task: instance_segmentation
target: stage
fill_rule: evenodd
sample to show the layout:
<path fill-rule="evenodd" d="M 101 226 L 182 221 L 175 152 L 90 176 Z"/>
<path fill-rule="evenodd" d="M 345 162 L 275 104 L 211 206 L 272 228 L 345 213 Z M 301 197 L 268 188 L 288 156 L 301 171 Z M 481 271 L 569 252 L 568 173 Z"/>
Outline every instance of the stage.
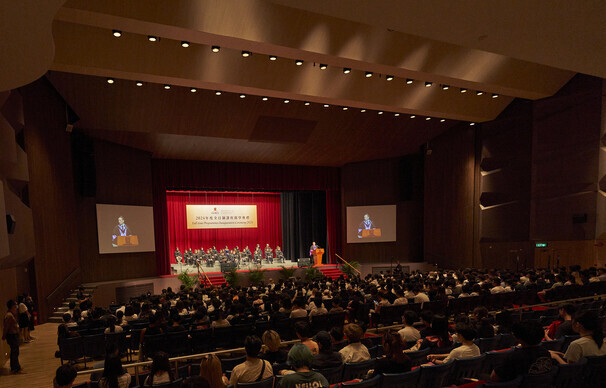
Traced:
<path fill-rule="evenodd" d="M 238 272 L 246 272 L 252 270 L 278 270 L 284 267 L 289 268 L 298 267 L 297 261 L 285 260 L 284 264 L 275 262 L 270 264 L 266 263 L 259 265 L 255 263 L 247 263 L 238 266 Z M 191 274 L 197 274 L 198 270 L 197 266 L 184 264 L 171 263 L 171 275 L 177 275 L 184 272 Z M 217 275 L 222 274 L 220 264 L 217 260 L 213 266 L 200 265 L 200 274 L 206 273 L 208 275 Z"/>

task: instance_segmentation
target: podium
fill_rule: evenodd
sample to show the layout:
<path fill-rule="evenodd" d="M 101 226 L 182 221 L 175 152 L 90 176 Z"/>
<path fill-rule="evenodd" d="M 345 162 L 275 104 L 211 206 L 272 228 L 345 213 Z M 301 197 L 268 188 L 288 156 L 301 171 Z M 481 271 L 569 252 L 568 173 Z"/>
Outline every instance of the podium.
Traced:
<path fill-rule="evenodd" d="M 314 265 L 321 265 L 322 263 L 322 256 L 324 252 L 324 249 L 319 248 L 312 251 L 312 254 Z"/>
<path fill-rule="evenodd" d="M 118 247 L 125 246 L 138 246 L 138 236 L 134 235 L 132 236 L 117 236 L 117 245 Z"/>
<path fill-rule="evenodd" d="M 381 230 L 380 228 L 377 228 L 373 229 L 366 229 L 362 230 L 362 238 L 377 237 L 381 237 Z"/>

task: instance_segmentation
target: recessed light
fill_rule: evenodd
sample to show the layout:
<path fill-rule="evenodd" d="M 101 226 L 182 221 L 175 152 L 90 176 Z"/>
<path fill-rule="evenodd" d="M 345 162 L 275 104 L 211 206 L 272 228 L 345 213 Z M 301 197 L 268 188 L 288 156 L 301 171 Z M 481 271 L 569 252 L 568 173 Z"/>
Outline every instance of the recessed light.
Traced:
<path fill-rule="evenodd" d="M 440 122 L 442 122 L 442 123 L 446 121 L 445 119 L 441 119 Z"/>
<path fill-rule="evenodd" d="M 320 64 L 319 67 L 322 71 L 323 70 L 327 69 L 327 65 L 325 64 Z"/>
<path fill-rule="evenodd" d="M 190 88 L 190 92 L 194 93 L 198 91 L 197 90 L 196 88 Z"/>
<path fill-rule="evenodd" d="M 213 46 L 212 45 L 211 50 L 213 53 L 218 53 L 220 50 L 220 46 Z"/>
<path fill-rule="evenodd" d="M 368 78 L 372 77 L 373 75 L 373 73 L 368 71 L 366 72 L 365 73 L 365 77 Z"/>
<path fill-rule="evenodd" d="M 472 126 L 475 126 L 475 122 L 472 122 L 468 125 Z"/>
<path fill-rule="evenodd" d="M 249 57 L 253 54 L 249 51 L 242 51 L 242 56 L 245 57 Z"/>
<path fill-rule="evenodd" d="M 310 102 L 309 101 L 305 101 L 304 104 L 305 106 L 309 106 L 310 104 Z"/>
<path fill-rule="evenodd" d="M 159 39 L 159 37 L 155 36 L 153 36 L 149 35 L 148 38 L 149 41 L 152 42 L 157 42 Z"/>
<path fill-rule="evenodd" d="M 268 101 L 268 97 L 264 97 L 266 96 L 262 97 L 262 101 Z"/>
<path fill-rule="evenodd" d="M 484 92 L 482 91 L 476 91 L 476 95 L 479 96 L 483 95 Z"/>
<path fill-rule="evenodd" d="M 297 59 L 295 62 L 295 63 L 297 66 L 301 66 L 303 64 L 303 60 Z"/>
<path fill-rule="evenodd" d="M 425 120 L 427 121 L 431 120 L 431 117 L 426 117 Z"/>
<path fill-rule="evenodd" d="M 468 91 L 467 88 L 460 88 L 460 93 L 466 93 Z"/>
<path fill-rule="evenodd" d="M 386 75 L 386 80 L 388 81 L 392 81 L 394 78 L 394 76 L 392 75 Z"/>
<path fill-rule="evenodd" d="M 400 113 L 394 113 L 395 118 L 396 117 L 399 117 L 400 115 Z"/>
<path fill-rule="evenodd" d="M 430 87 L 434 84 L 433 83 L 428 81 L 426 82 L 425 83 L 425 87 Z"/>
<path fill-rule="evenodd" d="M 494 93 L 492 95 L 493 100 L 494 98 L 498 98 L 500 96 L 498 94 Z"/>
<path fill-rule="evenodd" d="M 244 94 L 240 94 L 240 96 L 239 97 L 243 99 L 244 98 L 247 96 Z"/>
<path fill-rule="evenodd" d="M 141 81 L 136 81 L 136 86 L 140 87 L 143 86 L 143 82 Z"/>
<path fill-rule="evenodd" d="M 215 95 L 219 96 L 223 93 L 221 91 L 217 90 L 216 92 L 215 90 Z"/>
<path fill-rule="evenodd" d="M 378 111 L 379 116 L 380 115 L 384 114 L 384 112 L 382 111 Z"/>
<path fill-rule="evenodd" d="M 351 68 L 343 68 L 343 73 L 345 74 L 349 74 L 351 72 Z"/>
<path fill-rule="evenodd" d="M 112 78 L 107 78 L 107 80 L 106 80 L 108 84 L 112 84 L 116 81 Z"/>
<path fill-rule="evenodd" d="M 168 84 L 165 84 L 164 86 L 165 87 L 163 88 L 167 90 L 171 88 L 172 87 Z"/>
<path fill-rule="evenodd" d="M 365 113 L 366 111 L 366 109 L 361 109 L 360 111 L 361 113 Z"/>
<path fill-rule="evenodd" d="M 411 115 L 410 118 L 412 119 L 416 118 L 416 115 Z"/>
<path fill-rule="evenodd" d="M 442 90 L 448 90 L 449 89 L 449 85 L 442 85 Z"/>
<path fill-rule="evenodd" d="M 348 107 L 344 106 L 343 108 L 342 106 L 342 110 L 346 111 L 347 109 L 348 111 Z"/>
<path fill-rule="evenodd" d="M 120 37 L 122 36 L 122 32 L 119 30 L 112 30 L 113 36 L 116 37 Z"/>
<path fill-rule="evenodd" d="M 273 55 L 270 55 L 269 58 L 272 62 L 273 61 L 277 60 L 277 56 Z"/>
<path fill-rule="evenodd" d="M 323 106 L 324 108 L 328 108 L 329 106 L 329 104 L 324 104 Z"/>
<path fill-rule="evenodd" d="M 181 41 L 181 45 L 183 48 L 187 48 L 190 47 L 190 42 L 186 41 Z"/>
<path fill-rule="evenodd" d="M 406 78 L 406 84 L 410 85 L 411 84 L 414 82 L 413 79 L 408 78 L 407 80 Z"/>
<path fill-rule="evenodd" d="M 288 99 L 284 99 L 283 103 L 284 101 L 284 103 L 288 103 L 291 101 Z"/>

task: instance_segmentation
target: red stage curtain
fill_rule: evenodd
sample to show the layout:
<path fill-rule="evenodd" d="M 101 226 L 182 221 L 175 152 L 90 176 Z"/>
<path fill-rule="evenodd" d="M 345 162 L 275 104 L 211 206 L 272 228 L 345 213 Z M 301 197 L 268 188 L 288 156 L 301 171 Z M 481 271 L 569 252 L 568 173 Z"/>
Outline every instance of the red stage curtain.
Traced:
<path fill-rule="evenodd" d="M 237 245 L 241 250 L 248 245 L 252 252 L 256 244 L 260 244 L 263 249 L 268 242 L 273 250 L 277 245 L 282 246 L 282 235 L 279 193 L 244 193 L 222 192 L 201 192 L 195 191 L 191 192 L 166 192 L 167 203 L 168 229 L 170 252 L 174 252 L 177 246 L 182 251 L 190 248 L 194 250 L 203 248 L 206 250 L 214 245 L 219 250 L 228 246 L 231 250 Z M 257 205 L 257 228 L 202 229 L 187 229 L 186 218 L 186 208 L 187 204 L 196 205 Z M 174 255 L 170 255 L 170 262 L 175 263 Z"/>
<path fill-rule="evenodd" d="M 157 271 L 160 276 L 170 274 L 170 258 L 174 254 L 169 249 L 167 202 L 167 190 L 179 190 L 214 189 L 260 191 L 317 190 L 327 190 L 327 230 L 330 256 L 329 261 L 335 263 L 334 253 L 342 252 L 340 188 L 340 168 L 326 167 L 252 164 L 242 163 L 227 163 L 198 161 L 152 159 L 152 173 L 154 204 L 154 221 L 157 263 Z"/>

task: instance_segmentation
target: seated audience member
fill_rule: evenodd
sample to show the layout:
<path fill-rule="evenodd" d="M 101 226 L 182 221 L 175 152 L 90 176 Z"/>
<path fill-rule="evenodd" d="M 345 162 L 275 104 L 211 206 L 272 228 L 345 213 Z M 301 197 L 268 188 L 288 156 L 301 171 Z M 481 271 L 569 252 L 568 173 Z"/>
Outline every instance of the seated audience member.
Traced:
<path fill-rule="evenodd" d="M 487 308 L 483 306 L 479 306 L 473 310 L 475 330 L 478 338 L 489 338 L 495 336 L 495 332 L 494 328 L 490 322 L 490 318 L 488 316 L 488 312 Z"/>
<path fill-rule="evenodd" d="M 341 356 L 339 352 L 333 351 L 332 346 L 331 337 L 329 333 L 325 331 L 320 331 L 316 334 L 315 339 L 319 348 L 319 353 L 313 356 L 312 368 L 317 369 L 323 369 L 336 367 L 340 366 L 343 362 Z"/>
<path fill-rule="evenodd" d="M 204 356 L 201 360 L 200 367 L 200 376 L 204 378 L 209 384 L 209 388 L 224 388 L 229 384 L 229 380 L 227 378 L 223 373 L 220 359 L 214 354 Z"/>
<path fill-rule="evenodd" d="M 131 380 L 131 375 L 123 370 L 121 361 L 119 356 L 114 356 L 107 359 L 105 363 L 103 374 L 98 384 L 99 388 L 129 388 Z"/>
<path fill-rule="evenodd" d="M 224 311 L 221 309 L 219 310 L 218 311 L 218 318 L 214 321 L 211 323 L 211 327 L 222 327 L 231 326 L 230 322 L 226 319 L 225 320 L 225 315 Z"/>
<path fill-rule="evenodd" d="M 117 325 L 117 321 L 116 317 L 112 316 L 111 315 L 107 321 L 107 327 L 104 331 L 104 334 L 117 333 L 121 333 L 123 332 L 123 328 L 121 326 Z"/>
<path fill-rule="evenodd" d="M 182 319 L 181 315 L 175 313 L 171 313 L 170 324 L 166 329 L 166 332 L 173 333 L 181 332 L 185 332 L 188 330 L 183 326 L 181 325 Z"/>
<path fill-rule="evenodd" d="M 132 306 L 131 305 L 127 305 L 125 308 L 124 315 L 124 320 L 127 322 L 138 319 L 137 313 L 136 315 L 134 312 L 134 310 Z"/>
<path fill-rule="evenodd" d="M 300 298 L 296 298 L 293 302 L 292 309 L 289 316 L 291 318 L 298 318 L 307 317 L 307 312 L 304 308 L 305 306 L 305 302 L 303 298 L 302 297 Z"/>
<path fill-rule="evenodd" d="M 473 341 L 475 337 L 475 330 L 470 326 L 463 324 L 457 324 L 455 331 L 458 339 L 462 344 L 462 345 L 454 349 L 448 354 L 432 354 L 427 356 L 428 360 L 436 364 L 446 363 L 453 360 L 471 358 L 479 356 L 481 354 L 477 345 L 475 345 Z"/>
<path fill-rule="evenodd" d="M 428 295 L 424 293 L 420 290 L 419 286 L 413 286 L 412 291 L 414 295 L 414 303 L 421 303 L 428 302 L 430 301 Z"/>
<path fill-rule="evenodd" d="M 261 340 L 256 336 L 247 336 L 244 342 L 244 346 L 246 351 L 246 361 L 234 367 L 230 379 L 230 384 L 236 387 L 238 383 L 245 383 L 259 381 L 273 376 L 273 370 L 270 362 L 258 358 L 262 345 Z"/>
<path fill-rule="evenodd" d="M 181 385 L 181 388 L 215 388 L 210 386 L 207 380 L 200 376 L 193 376 L 184 380 Z"/>
<path fill-rule="evenodd" d="M 495 368 L 491 375 L 491 380 L 496 381 L 508 381 L 513 379 L 520 375 L 531 374 L 539 374 L 548 372 L 554 367 L 549 352 L 544 348 L 540 344 L 544 336 L 544 332 L 542 326 L 537 321 L 524 321 L 514 325 L 512 329 L 513 334 L 520 343 L 521 348 L 515 348 L 513 353 L 506 359 L 502 365 Z"/>
<path fill-rule="evenodd" d="M 572 341 L 567 349 L 565 354 L 553 351 L 550 352 L 553 358 L 561 364 L 578 362 L 582 358 L 590 356 L 601 356 L 606 355 L 606 346 L 604 342 L 604 337 L 598 315 L 591 311 L 579 311 L 572 320 L 572 326 L 575 332 L 579 334 L 581 338 Z"/>
<path fill-rule="evenodd" d="M 152 363 L 151 372 L 145 381 L 145 385 L 148 386 L 165 383 L 172 382 L 174 378 L 173 377 L 172 371 L 170 366 L 168 354 L 161 352 L 156 352 L 152 357 L 153 362 Z"/>
<path fill-rule="evenodd" d="M 281 341 L 279 334 L 273 330 L 268 330 L 263 333 L 262 338 L 263 343 L 265 348 L 261 358 L 268 361 L 272 364 L 281 364 L 286 362 L 288 352 L 280 347 Z"/>
<path fill-rule="evenodd" d="M 559 339 L 566 335 L 573 335 L 574 333 L 572 325 L 572 318 L 576 311 L 576 307 L 572 304 L 568 303 L 560 307 L 558 311 L 560 319 L 552 323 L 545 331 L 545 339 L 548 340 Z"/>
<path fill-rule="evenodd" d="M 403 343 L 411 342 L 419 340 L 421 337 L 420 331 L 413 327 L 413 325 L 417 319 L 416 313 L 410 310 L 404 312 L 403 318 L 404 328 L 398 331 L 398 335 L 399 334 Z"/>
<path fill-rule="evenodd" d="M 338 326 L 333 326 L 335 327 L 332 327 L 329 333 L 330 334 L 333 346 L 333 350 L 338 351 L 340 350 L 348 344 L 346 339 L 345 338 L 342 328 Z"/>
<path fill-rule="evenodd" d="M 497 330 L 497 334 L 507 334 L 511 333 L 512 325 L 513 327 L 513 320 L 511 312 L 508 310 L 502 310 L 496 314 L 495 321 Z"/>
<path fill-rule="evenodd" d="M 104 369 L 105 364 L 105 360 L 106 360 L 112 357 L 120 357 L 119 347 L 117 343 L 112 341 L 107 341 L 105 348 L 105 355 L 104 360 L 94 363 L 92 367 L 94 369 Z M 103 375 L 103 371 L 98 372 L 92 372 L 90 376 L 90 381 L 99 381 Z M 126 370 L 123 371 L 126 373 Z"/>
<path fill-rule="evenodd" d="M 403 352 L 404 346 L 399 335 L 396 333 L 386 332 L 383 337 L 383 348 L 385 351 L 385 356 L 377 359 L 374 370 L 371 374 L 371 376 L 387 373 L 404 373 L 410 371 L 412 364 L 410 358 Z"/>
<path fill-rule="evenodd" d="M 73 331 L 69 329 L 67 322 L 71 321 L 71 317 L 68 313 L 64 313 L 66 314 L 63 314 L 63 319 L 64 323 L 60 324 L 57 329 L 57 336 L 58 334 L 57 343 L 60 347 L 61 346 L 61 342 L 65 339 L 69 338 L 78 337 L 79 335 L 78 331 Z"/>
<path fill-rule="evenodd" d="M 309 315 L 312 317 L 318 315 L 323 315 L 328 313 L 328 310 L 325 308 L 324 303 L 320 294 L 317 295 L 310 304 L 311 310 Z"/>
<path fill-rule="evenodd" d="M 421 321 L 423 325 L 423 326 L 419 331 L 422 339 L 423 338 L 432 335 L 431 323 L 433 318 L 433 312 L 430 310 L 423 310 L 420 314 Z"/>
<path fill-rule="evenodd" d="M 341 306 L 341 299 L 336 297 L 332 299 L 332 306 L 334 306 L 330 309 L 329 313 L 340 313 L 344 311 L 342 307 Z"/>
<path fill-rule="evenodd" d="M 344 333 L 347 338 L 349 345 L 346 346 L 339 351 L 340 354 L 344 363 L 355 363 L 370 360 L 370 355 L 366 346 L 360 343 L 360 341 L 363 331 L 357 324 L 350 324 L 345 325 Z"/>
<path fill-rule="evenodd" d="M 297 322 L 295 325 L 295 332 L 297 336 L 301 341 L 301 343 L 308 347 L 313 354 L 318 354 L 319 351 L 318 344 L 310 338 L 311 336 L 311 330 L 309 324 L 305 322 Z"/>
<path fill-rule="evenodd" d="M 431 328 L 431 335 L 425 337 L 417 341 L 417 350 L 421 350 L 427 348 L 435 348 L 442 349 L 451 347 L 453 343 L 453 340 L 448 330 L 448 319 L 442 315 L 436 315 L 432 317 Z"/>
<path fill-rule="evenodd" d="M 325 388 L 329 387 L 328 381 L 326 379 L 322 374 L 312 371 L 313 356 L 308 347 L 307 347 L 302 344 L 295 344 L 288 353 L 287 361 L 295 369 L 295 373 L 288 374 L 281 379 L 279 385 L 280 388 L 295 388 L 312 387 L 316 388 L 325 387 Z"/>
<path fill-rule="evenodd" d="M 124 326 L 128 324 L 128 323 L 124 318 L 124 312 L 121 310 L 117 310 L 116 312 L 117 324 L 120 326 Z"/>
<path fill-rule="evenodd" d="M 68 364 L 60 366 L 56 371 L 56 373 L 53 383 L 53 388 L 67 388 L 71 387 L 77 376 L 77 370 L 72 366 Z"/>

